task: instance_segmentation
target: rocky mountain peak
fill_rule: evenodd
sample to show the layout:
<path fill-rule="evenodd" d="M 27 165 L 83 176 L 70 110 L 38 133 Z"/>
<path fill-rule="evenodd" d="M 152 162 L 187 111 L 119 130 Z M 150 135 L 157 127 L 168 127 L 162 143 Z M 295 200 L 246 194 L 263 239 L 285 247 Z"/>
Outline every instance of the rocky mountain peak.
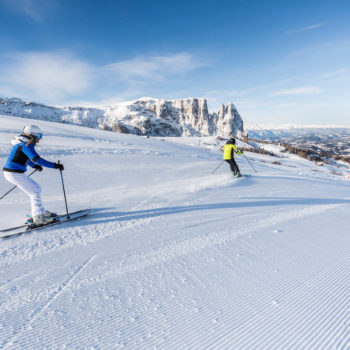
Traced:
<path fill-rule="evenodd" d="M 187 136 L 236 135 L 243 130 L 243 122 L 234 104 L 230 102 L 227 106 L 221 105 L 218 113 L 209 113 L 206 98 L 192 98 L 173 100 L 156 99 L 148 97 L 129 102 L 124 102 L 111 106 L 81 107 L 54 107 L 18 99 L 0 98 L 0 114 L 29 118 L 76 124 L 84 126 L 140 135 L 161 136 Z"/>

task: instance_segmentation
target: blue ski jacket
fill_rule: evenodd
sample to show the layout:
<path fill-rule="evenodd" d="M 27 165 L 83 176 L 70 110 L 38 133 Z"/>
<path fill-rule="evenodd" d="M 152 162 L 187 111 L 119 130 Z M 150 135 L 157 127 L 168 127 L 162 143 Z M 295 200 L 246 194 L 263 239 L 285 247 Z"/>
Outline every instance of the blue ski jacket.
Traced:
<path fill-rule="evenodd" d="M 33 168 L 36 164 L 41 166 L 50 168 L 54 168 L 55 163 L 47 161 L 41 158 L 35 150 L 35 146 L 26 135 L 19 135 L 14 138 L 11 142 L 14 146 L 11 150 L 4 167 L 3 171 L 23 173 L 27 170 L 28 165 Z"/>

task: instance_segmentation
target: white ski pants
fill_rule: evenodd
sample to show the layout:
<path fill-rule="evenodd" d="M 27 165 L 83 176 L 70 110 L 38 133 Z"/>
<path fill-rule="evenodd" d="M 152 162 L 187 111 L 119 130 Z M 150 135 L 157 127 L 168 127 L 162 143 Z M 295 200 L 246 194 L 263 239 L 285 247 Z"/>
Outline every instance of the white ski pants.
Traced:
<path fill-rule="evenodd" d="M 15 185 L 19 188 L 29 196 L 31 203 L 31 211 L 32 217 L 37 216 L 44 213 L 45 211 L 41 198 L 41 186 L 23 173 L 19 173 L 11 172 L 4 171 L 4 176 L 7 181 Z"/>

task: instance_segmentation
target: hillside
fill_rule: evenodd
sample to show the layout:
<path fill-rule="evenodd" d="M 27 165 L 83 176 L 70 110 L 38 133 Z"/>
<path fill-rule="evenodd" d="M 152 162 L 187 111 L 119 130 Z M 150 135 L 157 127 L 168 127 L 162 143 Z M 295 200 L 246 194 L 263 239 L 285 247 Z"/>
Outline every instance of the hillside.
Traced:
<path fill-rule="evenodd" d="M 347 349 L 350 339 L 348 328 L 350 241 L 348 220 L 350 213 L 350 182 L 346 177 L 349 169 L 326 164 L 321 167 L 297 156 L 287 154 L 280 158 L 245 152 L 257 174 L 243 156 L 236 158 L 242 172 L 251 176 L 233 180 L 225 163 L 214 174 L 210 174 L 223 160 L 216 137 L 200 138 L 172 138 L 135 136 L 76 126 L 35 120 L 45 133 L 37 151 L 50 161 L 61 160 L 65 167 L 63 172 L 70 211 L 95 207 L 95 214 L 81 221 L 54 227 L 12 239 L 0 240 L 0 349 L 272 349 Z M 48 209 L 61 213 L 65 211 L 59 171 L 46 169 L 32 177 L 42 184 L 44 202 Z M 29 210 L 29 200 L 17 190 L 0 201 L 1 229 L 22 223 Z M 4 163 L 10 148 L 10 140 L 29 120 L 1 115 L 0 134 L 0 165 Z M 0 176 L 0 195 L 12 187 Z"/>

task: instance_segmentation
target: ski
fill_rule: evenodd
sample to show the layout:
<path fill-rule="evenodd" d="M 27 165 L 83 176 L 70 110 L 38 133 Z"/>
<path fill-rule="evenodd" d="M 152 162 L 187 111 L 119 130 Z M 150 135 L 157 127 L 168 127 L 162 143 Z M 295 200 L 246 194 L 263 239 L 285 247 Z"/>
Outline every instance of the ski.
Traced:
<path fill-rule="evenodd" d="M 236 178 L 238 179 L 239 178 L 249 177 L 251 175 L 244 174 L 239 175 L 241 176 L 234 175 L 231 177 Z"/>
<path fill-rule="evenodd" d="M 94 209 L 88 209 L 84 210 L 80 210 L 69 214 L 69 218 L 66 214 L 56 216 L 54 221 L 50 223 L 38 226 L 23 225 L 3 230 L 0 230 L 0 238 L 4 239 L 7 238 L 31 232 L 35 230 L 43 229 L 49 227 L 67 222 L 80 219 L 85 217 L 93 213 Z"/>

